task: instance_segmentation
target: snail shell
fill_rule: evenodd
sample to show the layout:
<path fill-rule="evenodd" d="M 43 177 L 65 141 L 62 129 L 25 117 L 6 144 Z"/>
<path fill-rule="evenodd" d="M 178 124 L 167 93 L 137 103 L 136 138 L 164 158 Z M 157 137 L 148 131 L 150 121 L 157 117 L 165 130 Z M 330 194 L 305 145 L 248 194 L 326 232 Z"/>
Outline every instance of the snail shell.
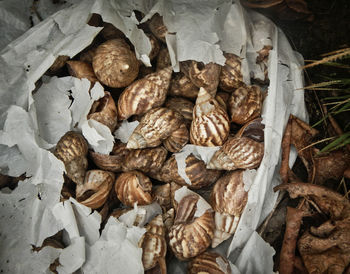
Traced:
<path fill-rule="evenodd" d="M 86 174 L 83 184 L 78 184 L 76 188 L 76 193 L 77 201 L 90 208 L 95 209 L 100 208 L 106 201 L 115 180 L 115 175 L 111 172 L 100 170 L 89 170 Z"/>
<path fill-rule="evenodd" d="M 175 212 L 174 208 L 170 208 L 167 212 L 163 214 L 163 220 L 166 231 L 167 233 L 173 225 L 174 224 L 175 216 Z M 168 235 L 168 233 L 165 234 Z"/>
<path fill-rule="evenodd" d="M 123 167 L 123 171 L 139 170 L 145 173 L 152 172 L 150 171 L 156 172 L 160 170 L 166 158 L 168 153 L 166 149 L 162 147 L 158 147 L 154 148 L 150 148 L 142 149 L 130 150 L 126 156 L 122 165 Z"/>
<path fill-rule="evenodd" d="M 171 152 L 177 152 L 179 151 L 188 143 L 189 139 L 189 131 L 187 128 L 185 123 L 182 123 L 178 129 L 172 132 L 172 134 L 165 140 L 164 140 L 163 144 L 166 149 Z"/>
<path fill-rule="evenodd" d="M 253 85 L 255 86 L 247 86 L 241 87 L 235 90 L 231 95 L 229 102 L 229 112 L 231 116 L 231 121 L 238 124 L 242 125 L 260 116 L 262 109 L 262 95 L 261 90 L 259 86 Z"/>
<path fill-rule="evenodd" d="M 197 205 L 197 201 L 200 199 L 199 195 L 191 194 L 182 198 L 178 205 L 174 224 L 171 228 L 169 234 L 170 239 L 169 244 L 176 257 L 181 260 L 185 260 L 196 256 L 205 251 L 210 246 L 214 233 L 214 218 L 212 210 L 207 210 L 199 217 L 195 217 L 195 213 Z"/>
<path fill-rule="evenodd" d="M 179 112 L 184 118 L 186 120 L 186 124 L 190 124 L 192 120 L 194 104 L 190 101 L 184 98 L 178 97 L 167 98 L 165 105 L 166 107 L 174 110 Z"/>
<path fill-rule="evenodd" d="M 167 48 L 163 48 L 161 49 L 160 50 L 157 59 L 156 70 L 158 71 L 168 67 L 172 65 L 168 49 Z"/>
<path fill-rule="evenodd" d="M 155 187 L 153 193 L 154 197 L 154 201 L 158 202 L 158 203 L 164 210 L 170 209 L 171 205 L 171 188 L 169 183 L 166 184 L 162 185 L 160 185 Z"/>
<path fill-rule="evenodd" d="M 100 82 L 110 87 L 117 88 L 125 87 L 135 80 L 138 74 L 139 68 L 139 63 L 136 58 L 135 53 L 131 51 L 129 45 L 122 39 L 113 39 L 106 42 L 97 47 L 92 64 L 95 74 Z"/>
<path fill-rule="evenodd" d="M 219 78 L 221 70 L 221 66 L 217 64 L 213 63 L 203 64 L 202 62 L 198 62 L 191 60 L 189 61 L 181 62 L 180 67 L 182 72 L 191 80 L 193 84 L 200 88 L 201 86 L 205 89 L 213 96 L 215 96 L 216 90 L 218 86 L 219 82 Z"/>
<path fill-rule="evenodd" d="M 158 55 L 161 48 L 159 41 L 157 40 L 155 36 L 151 34 L 147 34 L 148 39 L 149 38 L 151 45 L 151 53 L 150 51 L 149 56 L 150 60 L 152 60 Z"/>
<path fill-rule="evenodd" d="M 225 109 L 226 113 L 228 110 L 228 103 L 230 96 L 230 94 L 225 92 L 218 92 L 215 97 L 216 100 L 220 105 L 223 109 Z"/>
<path fill-rule="evenodd" d="M 180 127 L 183 122 L 183 116 L 177 112 L 167 108 L 154 108 L 148 112 L 142 117 L 140 122 L 130 137 L 127 144 L 127 148 L 134 149 L 144 148 L 149 147 L 154 147 L 158 146 L 166 139 L 175 131 Z"/>
<path fill-rule="evenodd" d="M 90 113 L 88 116 L 88 119 L 92 119 L 97 121 L 105 125 L 112 131 L 113 133 L 116 128 L 118 120 L 117 119 L 117 109 L 114 101 L 110 93 L 106 91 L 105 92 L 105 96 L 94 102 L 91 108 Z"/>
<path fill-rule="evenodd" d="M 191 182 L 191 185 L 187 184 L 185 180 L 179 175 L 177 162 L 174 156 L 170 157 L 164 164 L 160 172 L 162 181 L 167 182 L 174 182 L 181 185 L 185 185 L 192 189 L 197 189 L 208 186 L 213 183 L 221 176 L 222 172 L 219 170 L 211 170 L 207 169 L 205 163 L 201 160 L 198 159 L 191 154 L 186 158 L 186 166 L 185 171 L 187 176 Z"/>
<path fill-rule="evenodd" d="M 244 189 L 243 176 L 243 170 L 238 170 L 227 173 L 216 182 L 212 191 L 210 199 L 212 207 L 215 212 L 215 233 L 212 245 L 213 248 L 231 236 L 235 231 L 244 208 L 247 202 L 248 194 Z"/>
<path fill-rule="evenodd" d="M 164 42 L 165 42 L 165 36 L 167 33 L 167 29 L 163 22 L 163 17 L 157 13 L 153 15 L 149 22 L 149 28 L 153 34 L 154 35 L 159 39 Z"/>
<path fill-rule="evenodd" d="M 147 231 L 142 237 L 139 242 L 139 245 L 142 249 L 142 262 L 145 270 L 151 269 L 156 266 L 158 262 L 161 258 L 165 258 L 167 249 L 165 238 L 165 230 L 162 215 L 158 215 L 152 220 L 150 222 L 146 227 Z"/>
<path fill-rule="evenodd" d="M 175 75 L 171 81 L 169 91 L 169 95 L 174 96 L 182 96 L 187 98 L 194 99 L 197 97 L 199 92 L 199 88 L 195 85 L 192 82 L 186 75 L 181 72 L 176 74 Z"/>
<path fill-rule="evenodd" d="M 80 61 L 76 61 L 70 60 L 72 61 L 67 61 L 67 67 L 69 72 L 72 76 L 80 79 L 84 78 L 88 79 L 91 83 L 94 83 L 98 81 L 96 77 L 92 67 L 90 63 Z"/>
<path fill-rule="evenodd" d="M 241 61 L 239 57 L 233 54 L 229 53 L 224 53 L 226 60 L 225 64 L 221 71 L 219 85 L 222 90 L 229 92 L 231 92 L 240 87 L 244 85 L 243 81 L 243 77 L 241 71 Z"/>
<path fill-rule="evenodd" d="M 92 64 L 93 58 L 94 54 L 95 56 L 96 50 L 98 48 L 94 47 L 87 47 L 89 48 L 85 50 L 79 54 L 79 60 L 83 62 L 85 62 L 91 64 Z"/>
<path fill-rule="evenodd" d="M 124 33 L 117 28 L 112 24 L 111 23 L 103 22 L 103 26 L 104 28 L 98 33 L 106 40 L 116 39 L 120 38 L 124 39 L 125 37 Z"/>
<path fill-rule="evenodd" d="M 171 67 L 168 67 L 157 72 L 149 74 L 143 78 L 136 81 L 126 88 L 120 96 L 118 102 L 118 107 L 119 119 L 124 120 L 128 118 L 133 115 L 141 115 L 145 113 L 149 110 L 153 108 L 161 106 L 164 102 L 166 98 L 167 91 L 169 87 L 172 71 Z"/>
<path fill-rule="evenodd" d="M 230 124 L 228 116 L 226 112 L 220 105 L 205 89 L 201 88 L 197 98 L 196 103 L 193 110 L 193 119 L 191 125 L 190 136 L 190 140 L 192 144 L 203 146 L 220 146 L 227 140 L 229 133 L 230 128 Z"/>
<path fill-rule="evenodd" d="M 60 160 L 64 162 L 67 175 L 72 181 L 78 184 L 82 184 L 83 183 L 88 164 L 87 157 L 88 149 L 88 145 L 85 139 L 81 134 L 71 131 L 65 134 L 58 142 L 56 146 L 55 152 L 55 156 Z"/>
<path fill-rule="evenodd" d="M 231 274 L 231 268 L 229 263 L 227 259 L 217 253 L 207 251 L 201 254 L 190 261 L 188 265 L 188 274 L 206 273 L 209 274 Z"/>
<path fill-rule="evenodd" d="M 115 186 L 115 191 L 119 200 L 125 205 L 132 207 L 136 203 L 139 205 L 146 205 L 152 203 L 152 197 L 151 192 L 152 188 L 152 184 L 150 180 L 147 176 L 142 173 L 138 171 L 132 171 L 126 172 L 121 174 L 116 181 Z"/>

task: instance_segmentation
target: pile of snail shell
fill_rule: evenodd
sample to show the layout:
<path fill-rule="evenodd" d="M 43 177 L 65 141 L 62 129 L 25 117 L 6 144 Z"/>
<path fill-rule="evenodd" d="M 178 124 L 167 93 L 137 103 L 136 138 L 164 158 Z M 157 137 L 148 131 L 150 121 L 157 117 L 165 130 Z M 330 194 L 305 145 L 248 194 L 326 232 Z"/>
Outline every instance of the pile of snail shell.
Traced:
<path fill-rule="evenodd" d="M 173 72 L 169 55 L 165 42 L 167 30 L 160 15 L 156 14 L 148 21 L 140 25 L 151 41 L 152 49 L 150 56 L 152 67 L 146 67 L 137 60 L 133 47 L 124 34 L 110 24 L 102 22 L 101 16 L 94 18 L 94 25 L 105 27 L 89 47 L 72 59 L 59 58 L 47 73 L 51 75 L 69 75 L 79 78 L 87 78 L 91 83 L 91 88 L 97 81 L 104 86 L 105 96 L 94 103 L 87 117 L 105 125 L 114 133 L 123 120 L 140 121 L 126 144 L 117 140 L 110 155 L 101 154 L 89 149 L 88 143 L 79 132 L 67 132 L 59 141 L 55 149 L 55 156 L 64 162 L 66 170 L 65 181 L 62 191 L 62 200 L 73 197 L 81 203 L 101 213 L 103 220 L 117 218 L 137 205 L 148 205 L 157 201 L 162 208 L 163 214 L 157 216 L 146 225 L 146 232 L 138 244 L 143 249 L 142 262 L 147 273 L 166 273 L 167 262 L 172 256 L 188 261 L 188 273 L 197 273 L 204 270 L 208 273 L 231 273 L 230 266 L 226 258 L 209 250 L 220 244 L 234 234 L 248 196 L 243 183 L 243 170 L 258 168 L 264 154 L 264 128 L 260 119 L 264 95 L 262 82 L 257 85 L 245 85 L 241 71 L 241 59 L 232 53 L 225 53 L 226 61 L 224 67 L 214 63 L 206 64 L 192 60 L 180 62 L 180 72 Z M 180 175 L 174 153 L 178 152 L 187 144 L 209 147 L 221 146 L 207 165 L 191 154 L 186 159 L 185 171 L 192 184 L 188 185 Z M 179 200 L 174 193 L 184 185 L 193 191 Z M 196 213 L 199 202 L 205 198 L 210 206 L 200 215 Z M 260 57 L 260 62 L 266 62 L 266 58 Z M 207 193 L 204 198 L 197 193 Z"/>

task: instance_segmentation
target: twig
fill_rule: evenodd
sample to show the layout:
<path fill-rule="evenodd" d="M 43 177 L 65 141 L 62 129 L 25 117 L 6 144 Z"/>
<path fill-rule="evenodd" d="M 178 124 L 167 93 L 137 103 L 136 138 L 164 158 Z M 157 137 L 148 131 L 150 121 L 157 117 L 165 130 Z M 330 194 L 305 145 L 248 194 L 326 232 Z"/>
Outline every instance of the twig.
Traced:
<path fill-rule="evenodd" d="M 289 167 L 289 158 L 291 146 L 292 123 L 292 118 L 291 115 L 288 121 L 282 141 L 282 158 L 281 162 L 280 175 L 283 183 L 287 183 L 288 181 L 288 172 L 290 168 Z"/>

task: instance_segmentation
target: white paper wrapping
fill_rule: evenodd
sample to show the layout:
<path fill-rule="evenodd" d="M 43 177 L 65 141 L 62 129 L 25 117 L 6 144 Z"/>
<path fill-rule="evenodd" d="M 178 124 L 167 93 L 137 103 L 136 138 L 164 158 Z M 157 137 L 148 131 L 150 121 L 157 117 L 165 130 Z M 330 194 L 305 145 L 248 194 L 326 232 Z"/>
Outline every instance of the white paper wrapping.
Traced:
<path fill-rule="evenodd" d="M 76 0 L 67 2 L 68 8 L 50 16 L 4 48 L 0 53 L 0 171 L 15 177 L 25 173 L 29 178 L 10 193 L 0 193 L 3 202 L 1 213 L 2 220 L 0 224 L 2 233 L 0 238 L 1 252 L 1 269 L 14 273 L 46 273 L 50 263 L 59 257 L 61 264 L 58 270 L 62 273 L 70 273 L 80 268 L 87 273 L 143 273 L 140 249 L 137 244 L 145 229 L 128 227 L 113 218 L 109 219 L 100 237 L 99 234 L 99 217 L 73 200 L 59 203 L 60 192 L 63 182 L 64 165 L 48 150 L 54 146 L 61 135 L 68 129 L 82 131 L 90 146 L 99 152 L 108 153 L 113 147 L 113 135 L 102 125 L 86 117 L 92 103 L 103 95 L 103 87 L 96 84 L 89 94 L 89 83 L 86 79 L 80 80 L 71 77 L 49 79 L 32 95 L 36 83 L 59 55 L 74 56 L 88 46 L 101 29 L 86 24 L 93 13 L 100 13 L 104 21 L 111 23 L 124 32 L 134 46 L 137 56 L 144 64 L 149 65 L 150 42 L 141 29 L 136 28 L 138 23 L 133 10 L 140 10 L 146 15 L 144 21 L 158 11 L 164 17 L 164 21 L 170 33 L 166 37 L 174 70 L 178 71 L 180 61 L 192 59 L 206 63 L 213 62 L 224 65 L 224 51 L 236 54 L 242 58 L 242 70 L 245 82 L 249 84 L 251 76 L 262 79 L 264 75 L 261 67 L 256 64 L 257 51 L 265 45 L 272 45 L 268 63 L 270 84 L 263 108 L 263 122 L 265 126 L 265 154 L 261 165 L 254 175 L 252 170 L 245 177 L 245 188 L 249 188 L 248 201 L 232 241 L 226 251 L 231 263 L 242 273 L 272 273 L 272 263 L 273 249 L 261 239 L 255 230 L 273 208 L 277 196 L 271 189 L 279 183 L 278 168 L 281 153 L 279 147 L 284 129 L 290 112 L 307 122 L 302 90 L 295 91 L 304 86 L 301 69 L 302 58 L 292 50 L 284 34 L 266 18 L 254 12 L 246 12 L 239 4 L 226 0 L 204 1 L 170 1 L 158 0 L 150 1 Z M 62 250 L 46 248 L 37 253 L 31 253 L 31 244 L 39 246 L 45 238 L 64 228 L 68 233 L 69 246 Z M 16 25 L 12 38 L 29 26 L 2 12 L 3 18 Z M 178 159 L 191 152 L 206 161 L 210 158 L 206 150 L 203 154 L 194 147 L 185 147 Z M 48 4 L 39 6 L 38 11 L 47 16 L 55 9 Z M 182 264 L 170 264 L 170 273 L 185 273 Z M 129 134 L 123 135 L 116 134 L 125 141 Z M 186 176 L 181 168 L 180 175 L 187 181 Z M 185 164 L 179 160 L 179 168 Z M 74 98 L 71 105 L 69 95 Z M 70 6 L 72 2 L 80 3 Z"/>

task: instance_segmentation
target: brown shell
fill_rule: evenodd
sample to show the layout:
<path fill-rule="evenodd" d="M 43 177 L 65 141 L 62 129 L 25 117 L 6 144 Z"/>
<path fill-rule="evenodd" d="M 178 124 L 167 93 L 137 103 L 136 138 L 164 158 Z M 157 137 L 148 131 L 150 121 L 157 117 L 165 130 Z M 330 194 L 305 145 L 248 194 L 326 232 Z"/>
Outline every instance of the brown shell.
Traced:
<path fill-rule="evenodd" d="M 213 183 L 221 176 L 222 172 L 218 170 L 212 170 L 206 169 L 206 165 L 203 161 L 198 159 L 191 154 L 186 158 L 186 167 L 185 171 L 187 175 L 191 182 L 191 185 L 187 184 L 183 178 L 178 174 L 178 169 L 177 162 L 174 156 L 170 157 L 164 164 L 160 172 L 161 174 L 162 181 L 167 182 L 174 182 L 181 185 L 185 185 L 192 189 L 197 189 L 208 186 Z"/>
<path fill-rule="evenodd" d="M 247 137 L 244 136 L 240 137 L 234 137 L 229 139 L 213 156 L 209 163 L 208 162 L 207 168 L 212 169 L 232 170 L 239 169 L 248 169 L 256 168 L 259 166 L 264 155 L 264 143 L 259 142 L 255 141 Z"/>
<path fill-rule="evenodd" d="M 93 60 L 92 64 L 95 74 L 100 82 L 110 87 L 117 88 L 125 87 L 132 83 L 136 78 L 138 74 L 139 68 L 139 63 L 136 58 L 135 53 L 131 51 L 129 46 L 124 40 L 120 39 L 114 39 L 106 42 L 100 45 L 96 50 Z"/>
<path fill-rule="evenodd" d="M 161 169 L 162 166 L 166 159 L 168 151 L 163 147 L 157 147 L 155 148 L 149 148 L 143 149 L 129 150 L 129 152 L 126 156 L 122 165 L 124 171 L 138 170 L 147 173 L 151 172 L 156 172 Z"/>
<path fill-rule="evenodd" d="M 179 151 L 188 143 L 189 139 L 189 131 L 187 128 L 185 123 L 182 123 L 180 127 L 176 130 L 172 132 L 171 136 L 170 136 L 165 140 L 163 142 L 164 147 L 169 151 L 172 152 L 177 152 Z"/>
<path fill-rule="evenodd" d="M 166 139 L 176 130 L 180 127 L 183 122 L 183 116 L 177 112 L 167 108 L 154 108 L 145 114 L 142 118 L 139 124 L 135 129 L 129 139 L 127 144 L 127 148 L 134 149 L 144 148 L 149 147 L 154 147 L 158 146 Z"/>
<path fill-rule="evenodd" d="M 101 169 L 114 172 L 119 172 L 123 170 L 123 163 L 126 156 L 129 152 L 129 151 L 130 150 L 126 149 L 126 144 L 120 143 L 115 143 L 113 149 L 111 153 L 111 155 L 103 154 L 92 151 L 89 152 L 89 154 L 95 164 Z"/>
<path fill-rule="evenodd" d="M 262 94 L 259 86 L 253 85 L 255 86 L 249 86 L 241 87 L 235 90 L 231 95 L 229 102 L 229 111 L 232 122 L 239 124 L 244 124 L 255 118 L 259 117 L 261 115 L 262 107 Z"/>
<path fill-rule="evenodd" d="M 217 92 L 216 97 L 215 95 L 215 99 L 226 112 L 228 111 L 228 103 L 230 96 L 230 94 L 226 92 Z"/>
<path fill-rule="evenodd" d="M 190 140 L 192 144 L 203 146 L 221 146 L 227 139 L 229 134 L 230 126 L 229 118 L 226 112 L 220 105 L 205 89 L 201 88 L 197 98 L 195 106 L 193 110 L 193 119 L 191 125 L 190 136 Z"/>
<path fill-rule="evenodd" d="M 171 61 L 168 49 L 166 48 L 161 48 L 158 55 L 157 59 L 156 70 L 158 71 L 167 67 L 172 66 Z"/>
<path fill-rule="evenodd" d="M 239 130 L 235 136 L 238 137 L 239 137 L 243 136 L 248 137 L 258 142 L 264 142 L 264 129 L 265 127 L 263 123 L 262 125 L 262 118 L 257 118 L 247 123 Z"/>
<path fill-rule="evenodd" d="M 221 70 L 219 86 L 222 90 L 229 92 L 231 92 L 240 87 L 244 85 L 243 81 L 243 77 L 241 71 L 241 59 L 237 56 L 233 54 L 229 53 L 224 53 L 226 60 L 225 64 Z"/>
<path fill-rule="evenodd" d="M 63 136 L 61 138 L 58 142 L 54 153 L 56 157 L 60 160 L 64 162 L 67 175 L 72 181 L 78 184 L 82 184 L 83 183 L 88 164 L 87 157 L 88 149 L 88 145 L 84 137 L 80 134 L 76 132 L 70 131 Z"/>
<path fill-rule="evenodd" d="M 150 34 L 147 34 L 148 39 L 149 38 L 151 45 L 151 53 L 150 51 L 149 56 L 150 60 L 153 60 L 159 53 L 161 47 L 159 42 L 154 35 Z"/>
<path fill-rule="evenodd" d="M 172 71 L 171 67 L 168 67 L 159 71 L 148 75 L 143 78 L 136 81 L 126 88 L 120 96 L 118 102 L 118 107 L 119 119 L 122 120 L 128 119 L 131 115 L 141 115 L 145 113 L 151 109 L 156 107 L 160 107 L 165 101 L 170 82 Z"/>
<path fill-rule="evenodd" d="M 171 97 L 166 100 L 165 105 L 166 107 L 174 110 L 179 112 L 184 118 L 187 121 L 192 121 L 193 116 L 193 112 L 194 104 L 190 101 L 184 98 L 178 97 Z"/>
<path fill-rule="evenodd" d="M 175 210 L 176 211 L 178 207 L 178 203 L 175 199 L 175 192 L 182 187 L 178 184 L 174 182 L 171 182 L 170 185 L 171 204 L 172 206 Z"/>
<path fill-rule="evenodd" d="M 93 58 L 96 52 L 97 47 L 92 47 L 92 48 L 85 50 L 79 54 L 79 60 L 83 62 L 85 62 L 91 64 L 92 64 Z"/>
<path fill-rule="evenodd" d="M 166 231 L 166 235 L 168 235 L 168 232 L 173 225 L 174 224 L 175 216 L 175 212 L 174 208 L 170 208 L 168 211 L 163 214 L 163 220 Z"/>
<path fill-rule="evenodd" d="M 171 228 L 169 234 L 170 239 L 169 244 L 176 257 L 181 260 L 185 260 L 196 256 L 203 252 L 210 246 L 214 233 L 214 215 L 212 211 L 208 209 L 202 216 L 194 218 L 194 214 L 196 210 L 196 206 L 199 196 L 194 194 L 186 196 L 179 202 L 176 214 L 176 218 L 174 224 Z"/>
<path fill-rule="evenodd" d="M 240 216 L 235 216 L 224 213 L 215 212 L 215 228 L 214 235 L 211 246 L 213 248 L 217 247 L 220 244 L 232 236 L 236 230 L 238 223 L 240 219 Z"/>
<path fill-rule="evenodd" d="M 196 274 L 200 273 L 215 274 L 231 274 L 231 268 L 229 263 L 227 259 L 217 253 L 207 251 L 194 258 L 194 259 L 189 262 L 188 267 L 188 274 Z M 221 260 L 221 265 L 218 261 L 220 262 Z"/>
<path fill-rule="evenodd" d="M 105 92 L 105 96 L 94 102 L 87 117 L 88 119 L 92 119 L 97 121 L 105 125 L 112 131 L 113 133 L 116 128 L 118 122 L 117 117 L 117 109 L 114 101 L 110 93 L 106 91 Z"/>
<path fill-rule="evenodd" d="M 71 60 L 72 61 L 67 61 L 67 67 L 69 72 L 72 76 L 80 79 L 84 78 L 88 79 L 91 83 L 96 83 L 94 82 L 98 81 L 92 68 L 91 64 L 90 64 L 86 62 L 79 61 L 75 61 Z"/>
<path fill-rule="evenodd" d="M 165 36 L 167 32 L 167 29 L 163 21 L 163 17 L 157 13 L 153 15 L 149 22 L 149 28 L 154 35 L 159 39 L 164 42 L 165 42 Z"/>
<path fill-rule="evenodd" d="M 100 208 L 106 201 L 115 180 L 115 176 L 114 173 L 101 170 L 88 170 L 86 174 L 83 184 L 78 184 L 76 188 L 76 195 L 77 201 L 90 208 L 95 209 Z"/>
<path fill-rule="evenodd" d="M 142 237 L 139 242 L 139 245 L 142 249 L 142 260 L 145 271 L 152 268 L 155 267 L 159 259 L 165 258 L 167 249 L 165 238 L 165 230 L 162 215 L 157 215 L 146 227 L 147 231 Z"/>
<path fill-rule="evenodd" d="M 125 37 L 124 33 L 117 28 L 112 24 L 111 23 L 103 22 L 103 26 L 104 28 L 98 33 L 106 40 L 116 39 L 120 38 L 124 39 Z"/>
<path fill-rule="evenodd" d="M 156 201 L 164 210 L 170 209 L 171 205 L 171 188 L 169 183 L 162 185 L 155 186 L 153 192 L 154 201 Z"/>
<path fill-rule="evenodd" d="M 148 177 L 142 173 L 138 171 L 132 171 L 126 172 L 121 174 L 116 181 L 115 186 L 115 191 L 119 200 L 125 205 L 128 206 L 133 207 L 134 203 L 136 203 L 139 205 L 146 205 L 152 203 L 152 197 L 151 193 L 152 187 L 152 183 Z"/>
<path fill-rule="evenodd" d="M 169 90 L 168 94 L 172 96 L 182 96 L 187 98 L 194 99 L 196 98 L 199 92 L 199 88 L 195 85 L 192 82 L 184 73 L 180 72 L 175 74 L 171 81 Z"/>
<path fill-rule="evenodd" d="M 181 62 L 180 65 L 181 70 L 192 82 L 194 84 L 198 87 L 202 87 L 206 89 L 214 97 L 219 83 L 219 78 L 221 70 L 221 66 L 217 64 L 213 63 L 203 64 L 202 62 L 198 62 L 191 60 L 189 61 Z"/>

